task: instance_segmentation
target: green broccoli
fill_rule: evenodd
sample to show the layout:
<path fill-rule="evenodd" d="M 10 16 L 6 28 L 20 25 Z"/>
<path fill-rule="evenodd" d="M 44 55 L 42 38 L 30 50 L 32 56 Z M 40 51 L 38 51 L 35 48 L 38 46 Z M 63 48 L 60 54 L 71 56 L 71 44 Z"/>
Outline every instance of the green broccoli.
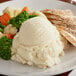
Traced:
<path fill-rule="evenodd" d="M 29 14 L 25 11 L 21 13 L 17 16 L 15 17 L 14 17 L 9 20 L 9 24 L 11 24 L 17 28 L 19 29 L 22 23 L 28 19 L 29 18 Z"/>
<path fill-rule="evenodd" d="M 9 39 L 5 36 L 4 36 L 0 38 L 0 58 L 4 59 L 5 60 L 10 60 L 11 56 L 11 48 L 10 48 L 12 44 L 12 39 Z"/>
<path fill-rule="evenodd" d="M 3 34 L 4 30 L 5 29 L 0 28 L 0 32 L 2 32 Z"/>
<path fill-rule="evenodd" d="M 29 18 L 32 18 L 38 16 L 36 15 L 29 15 Z"/>
<path fill-rule="evenodd" d="M 0 24 L 0 32 L 2 32 L 3 34 L 5 26 L 1 23 Z"/>

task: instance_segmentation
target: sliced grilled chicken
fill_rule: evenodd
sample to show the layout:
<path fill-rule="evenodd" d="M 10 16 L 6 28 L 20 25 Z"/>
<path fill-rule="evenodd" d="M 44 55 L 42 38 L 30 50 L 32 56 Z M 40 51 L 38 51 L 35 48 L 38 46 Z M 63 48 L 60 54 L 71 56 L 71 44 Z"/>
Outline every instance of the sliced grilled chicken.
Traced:
<path fill-rule="evenodd" d="M 76 35 L 74 34 L 70 34 L 68 31 L 62 30 L 61 33 L 66 39 L 76 47 Z M 75 35 L 75 36 L 74 37 L 74 35 Z"/>
<path fill-rule="evenodd" d="M 62 35 L 71 43 L 76 47 L 76 16 L 73 16 L 72 12 L 69 10 L 63 10 L 65 11 L 61 10 L 56 10 L 50 9 L 52 10 L 46 9 L 48 10 L 44 10 L 42 11 L 46 16 L 51 23 L 55 25 L 61 34 Z"/>

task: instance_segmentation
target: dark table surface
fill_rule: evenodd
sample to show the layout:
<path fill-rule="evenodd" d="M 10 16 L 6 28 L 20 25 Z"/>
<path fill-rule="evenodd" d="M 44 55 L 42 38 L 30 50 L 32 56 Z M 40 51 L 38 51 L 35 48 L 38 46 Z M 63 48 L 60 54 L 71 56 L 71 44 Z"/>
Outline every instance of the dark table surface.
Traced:
<path fill-rule="evenodd" d="M 69 0 L 59 0 L 61 1 L 68 2 L 69 3 L 73 3 L 71 4 L 76 5 L 76 2 Z M 68 75 L 71 71 L 61 74 L 57 75 L 54 76 L 68 76 Z M 5 2 L 10 0 L 0 0 L 0 3 Z M 0 73 L 0 76 L 4 76 L 6 75 L 1 75 Z"/>

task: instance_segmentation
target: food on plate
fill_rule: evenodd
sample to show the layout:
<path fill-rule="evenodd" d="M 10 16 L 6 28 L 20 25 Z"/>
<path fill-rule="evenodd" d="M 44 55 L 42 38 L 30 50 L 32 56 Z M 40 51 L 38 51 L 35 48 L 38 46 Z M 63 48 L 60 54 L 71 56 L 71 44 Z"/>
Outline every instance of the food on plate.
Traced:
<path fill-rule="evenodd" d="M 8 7 L 3 10 L 3 14 L 0 17 L 0 58 L 4 59 L 5 60 L 11 60 L 19 62 L 23 64 L 34 65 L 41 68 L 46 68 L 51 67 L 57 64 L 61 61 L 60 58 L 62 56 L 66 55 L 64 49 L 69 48 L 69 42 L 76 46 L 76 18 L 73 14 L 71 10 L 64 10 L 52 9 L 48 9 L 40 11 L 35 11 L 29 12 L 29 10 L 27 6 L 25 6 L 22 10 L 17 8 Z"/>
<path fill-rule="evenodd" d="M 15 60 L 24 64 L 27 63 L 25 64 L 31 65 L 35 65 L 41 68 L 53 67 L 52 66 L 59 63 L 60 61 L 60 55 L 62 55 L 64 53 L 63 50 L 64 47 L 61 41 L 59 32 L 58 31 L 55 26 L 52 25 L 46 18 L 39 16 L 40 17 L 35 17 L 28 20 L 24 22 L 21 26 L 20 30 L 14 38 L 13 40 L 12 47 L 12 60 Z"/>
<path fill-rule="evenodd" d="M 48 10 L 44 10 L 42 11 L 47 17 L 50 21 L 50 23 L 51 21 L 53 25 L 54 24 L 56 26 L 60 33 L 62 35 L 71 43 L 76 47 L 76 15 L 75 17 L 69 9 L 69 11 L 65 10 L 66 11 L 60 10 L 56 10 L 50 9 L 52 10 L 46 9 Z"/>

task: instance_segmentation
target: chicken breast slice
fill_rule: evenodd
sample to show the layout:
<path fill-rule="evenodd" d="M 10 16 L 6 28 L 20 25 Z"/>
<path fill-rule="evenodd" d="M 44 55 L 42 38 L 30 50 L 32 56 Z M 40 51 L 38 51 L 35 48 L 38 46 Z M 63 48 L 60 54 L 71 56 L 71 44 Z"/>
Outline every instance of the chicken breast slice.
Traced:
<path fill-rule="evenodd" d="M 76 47 L 76 36 L 75 36 L 67 31 L 63 30 L 61 30 L 61 34 L 72 44 Z"/>

